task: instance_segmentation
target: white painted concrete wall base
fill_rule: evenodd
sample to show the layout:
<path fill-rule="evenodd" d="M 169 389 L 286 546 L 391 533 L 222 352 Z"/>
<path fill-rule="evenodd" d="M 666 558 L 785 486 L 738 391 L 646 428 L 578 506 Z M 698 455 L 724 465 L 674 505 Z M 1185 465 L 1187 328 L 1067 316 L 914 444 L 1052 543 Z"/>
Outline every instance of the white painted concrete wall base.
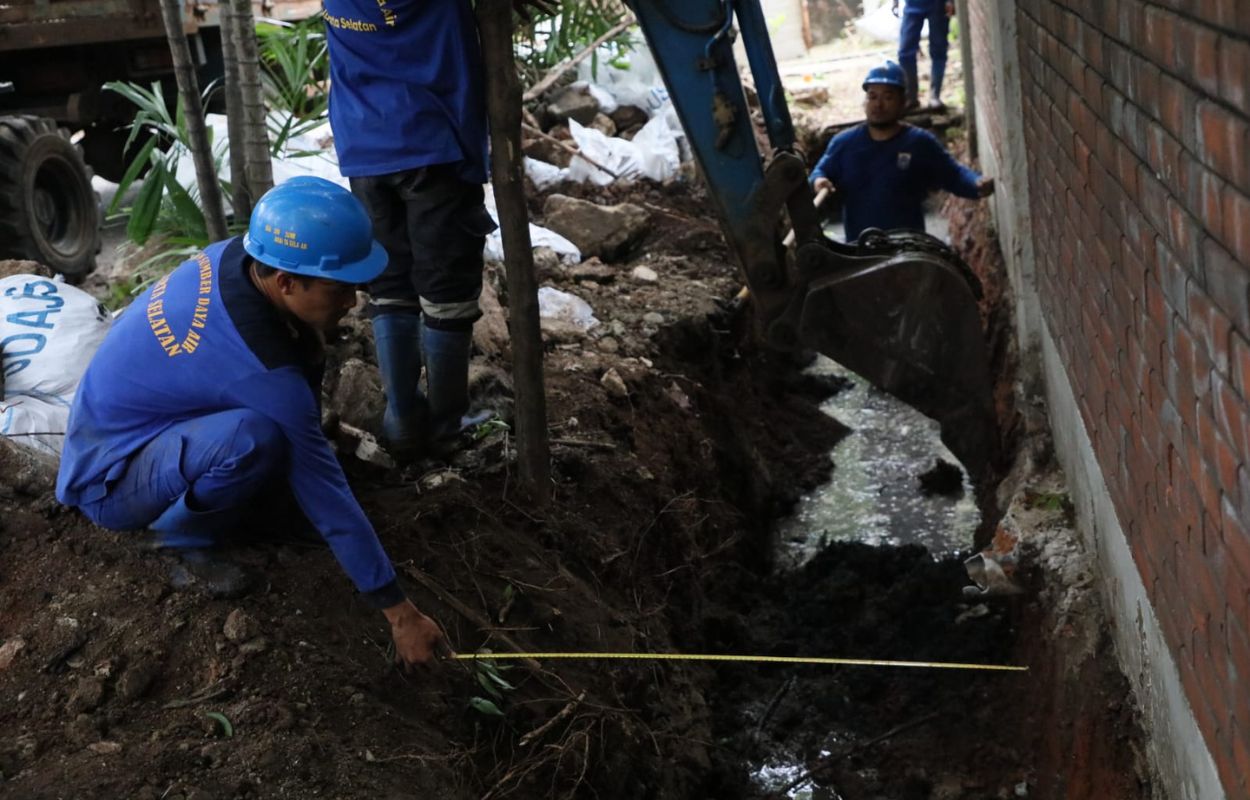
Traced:
<path fill-rule="evenodd" d="M 1077 526 L 1088 550 L 1095 554 L 1101 571 L 1104 603 L 1113 621 L 1113 637 L 1120 666 L 1132 685 L 1143 715 L 1148 741 L 1148 758 L 1162 789 L 1162 796 L 1176 800 L 1225 800 L 1218 773 L 1183 690 L 1178 668 L 1168 648 L 1120 524 L 1077 405 L 1076 398 L 1047 325 L 1043 324 L 1040 333 L 1043 378 L 1056 453 L 1067 477 L 1070 494 L 1076 510 Z"/>

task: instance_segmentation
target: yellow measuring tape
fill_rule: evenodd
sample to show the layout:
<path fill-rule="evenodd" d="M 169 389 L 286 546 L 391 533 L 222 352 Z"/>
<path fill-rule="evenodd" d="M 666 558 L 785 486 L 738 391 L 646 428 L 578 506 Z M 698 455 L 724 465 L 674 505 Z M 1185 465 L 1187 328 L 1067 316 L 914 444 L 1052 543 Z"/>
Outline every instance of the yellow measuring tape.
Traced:
<path fill-rule="evenodd" d="M 547 652 L 546 652 L 526 653 L 458 653 L 453 657 L 458 660 L 489 660 L 512 659 L 551 660 L 557 659 L 606 660 L 691 661 L 771 663 L 886 667 L 990 671 L 1028 671 L 1027 666 L 958 663 L 812 657 L 792 657 L 759 655 L 652 653 Z"/>

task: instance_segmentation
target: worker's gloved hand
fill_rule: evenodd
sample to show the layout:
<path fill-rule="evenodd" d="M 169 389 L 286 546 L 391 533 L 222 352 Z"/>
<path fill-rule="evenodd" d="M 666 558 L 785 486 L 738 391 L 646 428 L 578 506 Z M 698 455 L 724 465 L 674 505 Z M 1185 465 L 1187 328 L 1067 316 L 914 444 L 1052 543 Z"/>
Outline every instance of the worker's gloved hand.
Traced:
<path fill-rule="evenodd" d="M 812 186 L 813 190 L 818 194 L 822 191 L 827 189 L 832 191 L 834 187 L 830 179 L 823 177 L 819 177 L 813 182 Z"/>
<path fill-rule="evenodd" d="M 433 659 L 450 657 L 454 653 L 446 642 L 441 629 L 435 621 L 421 612 L 408 599 L 400 603 L 385 609 L 384 613 L 390 623 L 392 636 L 396 647 L 396 659 L 401 666 L 406 669 L 414 665 L 424 665 L 430 663 Z"/>
<path fill-rule="evenodd" d="M 512 0 L 514 11 L 527 23 L 532 21 L 531 11 L 535 10 L 547 15 L 554 15 L 557 10 L 557 4 L 552 0 Z"/>
<path fill-rule="evenodd" d="M 979 196 L 983 198 L 992 195 L 995 189 L 995 182 L 993 178 L 989 177 L 983 177 L 978 181 L 977 186 Z"/>

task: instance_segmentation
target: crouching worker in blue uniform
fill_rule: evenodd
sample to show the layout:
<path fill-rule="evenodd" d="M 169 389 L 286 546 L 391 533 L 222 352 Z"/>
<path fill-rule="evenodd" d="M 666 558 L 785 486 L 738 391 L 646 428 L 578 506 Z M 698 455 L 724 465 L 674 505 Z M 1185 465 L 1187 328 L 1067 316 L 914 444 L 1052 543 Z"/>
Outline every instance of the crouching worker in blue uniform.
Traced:
<path fill-rule="evenodd" d="M 445 645 L 439 626 L 405 598 L 390 561 L 353 494 L 319 424 L 324 335 L 355 305 L 357 287 L 375 278 L 387 264 L 386 251 L 372 239 L 369 216 L 350 192 L 320 178 L 295 178 L 271 190 L 257 202 L 246 235 L 213 244 L 145 291 L 115 324 L 86 371 L 72 409 L 56 490 L 59 501 L 78 508 L 97 525 L 114 530 L 150 529 L 157 547 L 172 548 L 181 556 L 178 568 L 195 576 L 211 594 L 239 593 L 239 567 L 219 553 L 227 535 L 248 522 L 249 513 L 287 487 L 366 601 L 383 612 L 390 623 L 399 659 L 406 664 L 426 663 Z"/>
<path fill-rule="evenodd" d="M 896 63 L 889 61 L 871 70 L 864 81 L 866 123 L 835 136 L 809 176 L 814 190 L 833 189 L 843 201 L 845 240 L 854 243 L 866 228 L 925 231 L 924 204 L 930 191 L 943 190 L 968 199 L 985 197 L 993 193 L 995 182 L 956 162 L 933 134 L 902 122 L 905 82 L 903 71 Z"/>

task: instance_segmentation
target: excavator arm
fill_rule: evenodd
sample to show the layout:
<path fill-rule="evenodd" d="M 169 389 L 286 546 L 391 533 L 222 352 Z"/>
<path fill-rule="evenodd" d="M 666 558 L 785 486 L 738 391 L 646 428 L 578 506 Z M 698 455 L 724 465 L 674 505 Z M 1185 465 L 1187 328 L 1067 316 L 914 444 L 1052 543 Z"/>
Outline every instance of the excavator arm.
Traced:
<path fill-rule="evenodd" d="M 980 284 L 940 240 L 921 233 L 867 231 L 854 246 L 832 242 L 821 231 L 803 158 L 794 151 L 795 135 L 759 0 L 629 0 L 661 72 L 720 216 L 723 232 L 741 264 L 756 312 L 769 344 L 784 349 L 810 346 L 939 422 L 943 441 L 979 484 L 997 458 L 998 434 L 978 303 Z M 735 32 L 740 30 L 772 150 L 766 160 L 760 153 L 733 50 Z M 781 235 L 786 217 L 794 232 L 794 248 L 786 247 Z"/>

